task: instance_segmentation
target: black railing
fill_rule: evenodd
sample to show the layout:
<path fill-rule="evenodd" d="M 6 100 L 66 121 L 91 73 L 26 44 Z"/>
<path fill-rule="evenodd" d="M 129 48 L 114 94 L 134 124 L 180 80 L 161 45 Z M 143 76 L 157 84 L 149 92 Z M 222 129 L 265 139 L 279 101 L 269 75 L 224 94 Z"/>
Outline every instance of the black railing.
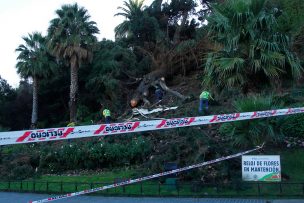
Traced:
<path fill-rule="evenodd" d="M 168 196 L 201 197 L 223 196 L 230 197 L 252 196 L 256 197 L 275 196 L 294 197 L 299 196 L 304 197 L 304 183 L 286 182 L 243 182 L 219 184 L 209 184 L 197 182 L 178 182 L 175 184 L 162 184 L 158 182 L 141 182 L 143 183 L 132 184 L 97 192 L 94 192 L 99 195 L 126 196 Z M 114 183 L 96 182 L 66 182 L 36 181 L 35 180 L 27 181 L 0 181 L 0 190 L 3 191 L 28 192 L 49 193 L 64 193 L 73 192 L 100 187 L 106 185 L 112 184 Z"/>

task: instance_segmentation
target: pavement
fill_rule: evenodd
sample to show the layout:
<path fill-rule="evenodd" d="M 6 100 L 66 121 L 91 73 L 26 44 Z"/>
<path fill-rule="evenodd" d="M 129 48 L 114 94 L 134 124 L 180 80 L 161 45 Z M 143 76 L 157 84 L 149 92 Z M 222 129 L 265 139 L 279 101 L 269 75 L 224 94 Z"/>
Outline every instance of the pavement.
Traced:
<path fill-rule="evenodd" d="M 145 197 L 141 198 L 137 197 L 114 197 L 92 196 L 79 196 L 53 201 L 60 203 L 120 203 L 304 203 L 304 197 L 301 199 L 278 199 L 274 200 L 260 199 L 250 199 L 228 198 L 155 198 Z M 56 195 L 26 193 L 4 192 L 0 192 L 0 203 L 27 203 L 34 200 L 39 200 L 54 196 L 58 196 Z"/>

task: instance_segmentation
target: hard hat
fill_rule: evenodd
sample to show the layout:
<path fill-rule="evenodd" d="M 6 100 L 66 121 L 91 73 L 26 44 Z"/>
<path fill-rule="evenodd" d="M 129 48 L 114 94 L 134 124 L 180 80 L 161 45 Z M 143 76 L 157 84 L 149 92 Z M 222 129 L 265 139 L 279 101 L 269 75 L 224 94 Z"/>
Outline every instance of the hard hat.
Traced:
<path fill-rule="evenodd" d="M 133 99 L 131 101 L 131 107 L 136 107 L 137 105 L 137 100 Z"/>

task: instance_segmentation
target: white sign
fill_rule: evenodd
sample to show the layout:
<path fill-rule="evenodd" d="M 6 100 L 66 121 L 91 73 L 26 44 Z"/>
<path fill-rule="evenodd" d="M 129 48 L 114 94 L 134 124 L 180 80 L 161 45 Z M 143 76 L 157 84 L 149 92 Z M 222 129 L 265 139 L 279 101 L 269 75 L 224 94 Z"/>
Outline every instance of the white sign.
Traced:
<path fill-rule="evenodd" d="M 281 171 L 280 156 L 278 155 L 245 155 L 247 156 L 242 156 L 242 179 L 245 181 L 281 181 Z"/>

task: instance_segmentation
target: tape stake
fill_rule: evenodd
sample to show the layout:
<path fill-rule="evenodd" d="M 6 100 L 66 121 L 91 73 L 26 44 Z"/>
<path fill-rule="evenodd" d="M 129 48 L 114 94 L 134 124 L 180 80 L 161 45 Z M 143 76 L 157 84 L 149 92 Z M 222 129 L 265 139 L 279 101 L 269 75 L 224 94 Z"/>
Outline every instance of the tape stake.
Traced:
<path fill-rule="evenodd" d="M 53 201 L 62 199 L 81 195 L 91 193 L 108 189 L 130 184 L 142 182 L 143 181 L 152 179 L 164 176 L 189 170 L 212 164 L 226 160 L 238 157 L 252 152 L 262 148 L 264 146 L 262 145 L 250 150 L 227 156 L 218 158 L 216 159 L 205 162 L 200 163 L 169 171 L 163 172 L 156 174 L 138 178 L 136 179 L 130 179 L 122 182 L 109 185 L 91 189 L 89 189 L 77 192 L 51 197 L 44 199 L 33 201 L 28 201 L 31 203 L 40 203 Z"/>

